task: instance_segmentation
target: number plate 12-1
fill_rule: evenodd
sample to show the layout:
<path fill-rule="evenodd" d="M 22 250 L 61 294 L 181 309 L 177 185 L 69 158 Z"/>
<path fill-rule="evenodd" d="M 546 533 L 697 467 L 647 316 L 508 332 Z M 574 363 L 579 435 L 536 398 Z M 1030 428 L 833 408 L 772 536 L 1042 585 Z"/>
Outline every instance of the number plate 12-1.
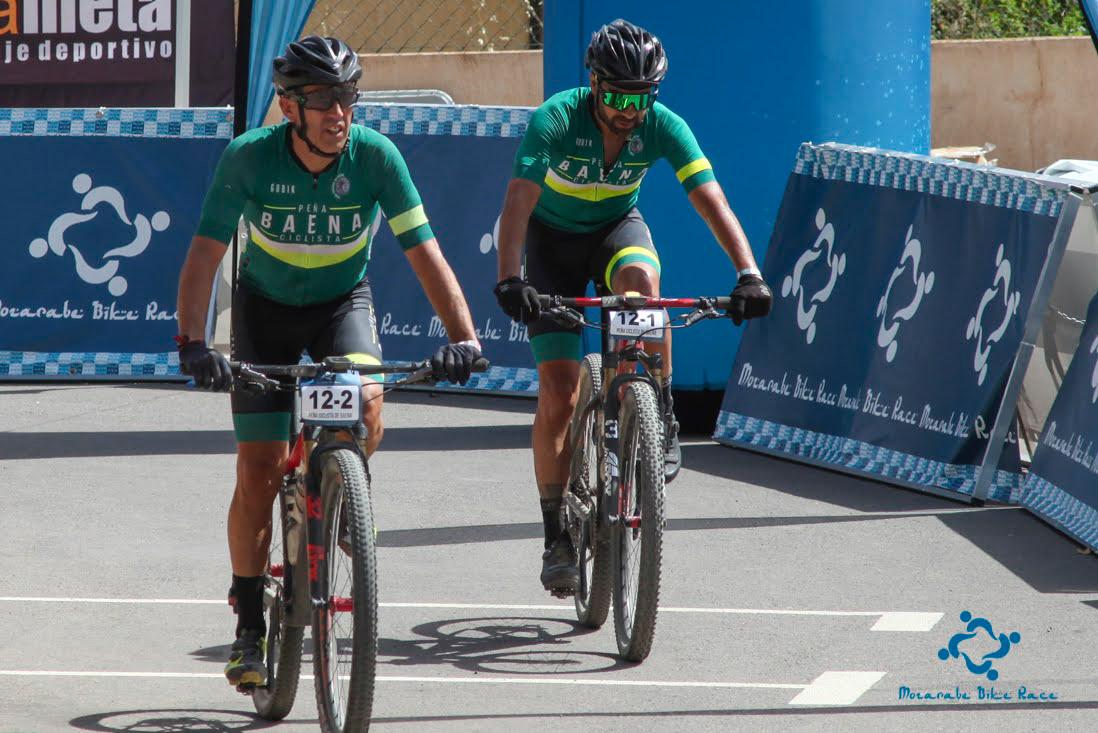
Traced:
<path fill-rule="evenodd" d="M 662 341 L 664 337 L 664 329 L 667 319 L 666 311 L 662 309 L 640 309 L 636 310 L 610 311 L 610 335 L 616 337 L 635 338 L 652 341 Z"/>

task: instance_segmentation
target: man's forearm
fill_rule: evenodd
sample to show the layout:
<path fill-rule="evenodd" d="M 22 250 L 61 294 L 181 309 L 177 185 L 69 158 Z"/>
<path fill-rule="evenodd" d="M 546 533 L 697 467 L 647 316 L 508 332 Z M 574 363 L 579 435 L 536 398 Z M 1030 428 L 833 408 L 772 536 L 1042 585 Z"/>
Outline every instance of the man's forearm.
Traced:
<path fill-rule="evenodd" d="M 441 252 L 436 241 L 432 239 L 410 250 L 406 253 L 425 293 L 435 312 L 443 323 L 451 342 L 478 340 L 468 305 L 456 277 Z"/>
<path fill-rule="evenodd" d="M 733 212 L 718 183 L 710 182 L 699 187 L 690 193 L 689 198 L 720 244 L 733 262 L 737 271 L 757 266 L 746 235 L 738 219 Z"/>
<path fill-rule="evenodd" d="M 524 179 L 512 179 L 508 186 L 500 219 L 498 242 L 498 280 L 502 281 L 510 277 L 519 276 L 521 272 L 524 246 L 529 218 L 533 211 L 540 195 L 540 185 Z"/>
<path fill-rule="evenodd" d="M 498 280 L 502 281 L 510 277 L 521 275 L 523 252 L 527 221 L 516 221 L 517 217 L 505 213 L 501 218 L 498 246 Z"/>
<path fill-rule="evenodd" d="M 211 295 L 214 277 L 226 246 L 212 240 L 196 237 L 192 243 L 180 275 L 177 303 L 179 333 L 193 340 L 205 339 L 205 326 Z"/>

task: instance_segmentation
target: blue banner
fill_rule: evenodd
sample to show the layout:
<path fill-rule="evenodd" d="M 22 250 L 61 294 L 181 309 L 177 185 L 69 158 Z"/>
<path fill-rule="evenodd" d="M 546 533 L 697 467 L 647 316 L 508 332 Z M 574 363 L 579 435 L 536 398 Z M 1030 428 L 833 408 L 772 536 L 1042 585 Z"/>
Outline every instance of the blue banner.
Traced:
<path fill-rule="evenodd" d="M 492 291 L 497 279 L 498 221 L 513 159 L 530 113 L 527 109 L 455 106 L 364 105 L 356 110 L 355 121 L 378 129 L 394 142 L 406 160 L 437 239 L 464 292 L 487 358 L 494 365 L 490 373 L 475 376 L 468 387 L 479 390 L 521 393 L 537 392 L 536 373 L 525 327 L 514 323 L 500 311 Z M 381 225 L 373 246 L 369 271 L 377 309 L 378 330 L 386 360 L 424 359 L 447 340 L 446 333 L 387 224 Z"/>
<path fill-rule="evenodd" d="M 1087 320 L 1079 344 L 1044 426 L 1021 496 L 1021 503 L 1040 517 L 1060 528 L 1093 549 L 1098 550 L 1098 438 L 1098 296 L 1088 307 Z"/>
<path fill-rule="evenodd" d="M 721 442 L 788 455 L 933 491 L 971 493 L 1023 334 L 1026 318 L 1063 203 L 1062 189 L 1046 187 L 1039 179 L 910 156 L 838 146 L 803 146 L 787 186 L 763 269 L 775 292 L 774 312 L 747 328 L 727 388 L 715 436 Z M 991 490 L 991 498 L 1006 500 L 1019 488 L 1017 440 L 1012 430 Z"/>
<path fill-rule="evenodd" d="M 231 117 L 222 110 L 0 110 L 0 157 L 15 175 L 0 176 L 0 198 L 18 215 L 7 217 L 4 235 L 7 266 L 0 271 L 0 377 L 50 377 L 165 376 L 175 371 L 176 295 L 179 274 L 214 167 L 227 142 Z"/>

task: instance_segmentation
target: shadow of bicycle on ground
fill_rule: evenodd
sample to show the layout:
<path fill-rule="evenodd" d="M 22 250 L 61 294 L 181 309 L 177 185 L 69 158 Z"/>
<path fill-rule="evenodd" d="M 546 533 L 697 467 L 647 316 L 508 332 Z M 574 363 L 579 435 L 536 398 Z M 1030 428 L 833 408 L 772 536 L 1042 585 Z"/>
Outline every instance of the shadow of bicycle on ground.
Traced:
<path fill-rule="evenodd" d="M 69 721 L 70 726 L 80 730 L 111 733 L 242 733 L 246 731 L 270 729 L 280 723 L 260 719 L 253 713 L 211 709 L 155 709 L 106 712 L 78 717 Z"/>
<path fill-rule="evenodd" d="M 593 631 L 574 621 L 561 619 L 513 617 L 480 617 L 429 622 L 411 628 L 414 637 L 405 639 L 383 638 L 379 640 L 379 664 L 384 666 L 407 667 L 442 665 L 476 673 L 485 672 L 515 675 L 569 675 L 601 673 L 631 667 L 612 654 L 577 650 L 572 643 L 577 637 L 589 635 Z"/>

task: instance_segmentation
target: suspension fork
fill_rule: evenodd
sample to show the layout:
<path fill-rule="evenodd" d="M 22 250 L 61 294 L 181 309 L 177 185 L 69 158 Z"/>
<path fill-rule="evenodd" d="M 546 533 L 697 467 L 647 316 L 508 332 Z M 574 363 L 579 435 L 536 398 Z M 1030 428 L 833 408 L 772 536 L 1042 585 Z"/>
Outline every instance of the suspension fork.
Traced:
<path fill-rule="evenodd" d="M 330 599 L 327 571 L 327 547 L 322 544 L 324 536 L 324 498 L 320 478 L 322 474 L 321 463 L 326 453 L 340 449 L 348 449 L 356 454 L 364 467 L 368 465 L 359 441 L 365 437 L 365 427 L 352 429 L 344 428 L 307 428 L 316 440 L 316 444 L 309 455 L 305 484 L 306 514 L 306 551 L 308 571 L 309 595 L 313 609 L 329 609 Z M 334 526 L 331 532 L 337 532 L 339 528 Z"/>
<path fill-rule="evenodd" d="M 603 352 L 604 368 L 604 391 L 605 437 L 607 448 L 607 459 L 610 466 L 611 495 L 615 498 L 615 514 L 609 514 L 609 507 L 604 511 L 606 526 L 624 522 L 633 529 L 639 528 L 639 519 L 626 515 L 630 499 L 634 489 L 629 478 L 631 471 L 623 464 L 625 457 L 619 459 L 622 440 L 619 422 L 620 406 L 620 395 L 623 387 L 630 382 L 644 382 L 653 386 L 658 400 L 661 393 L 659 386 L 659 376 L 662 372 L 662 355 L 658 353 L 650 354 L 636 347 L 627 347 L 620 350 L 614 348 L 604 330 L 602 343 L 612 345 Z M 624 370 L 624 366 L 640 362 L 645 370 L 641 373 Z"/>

